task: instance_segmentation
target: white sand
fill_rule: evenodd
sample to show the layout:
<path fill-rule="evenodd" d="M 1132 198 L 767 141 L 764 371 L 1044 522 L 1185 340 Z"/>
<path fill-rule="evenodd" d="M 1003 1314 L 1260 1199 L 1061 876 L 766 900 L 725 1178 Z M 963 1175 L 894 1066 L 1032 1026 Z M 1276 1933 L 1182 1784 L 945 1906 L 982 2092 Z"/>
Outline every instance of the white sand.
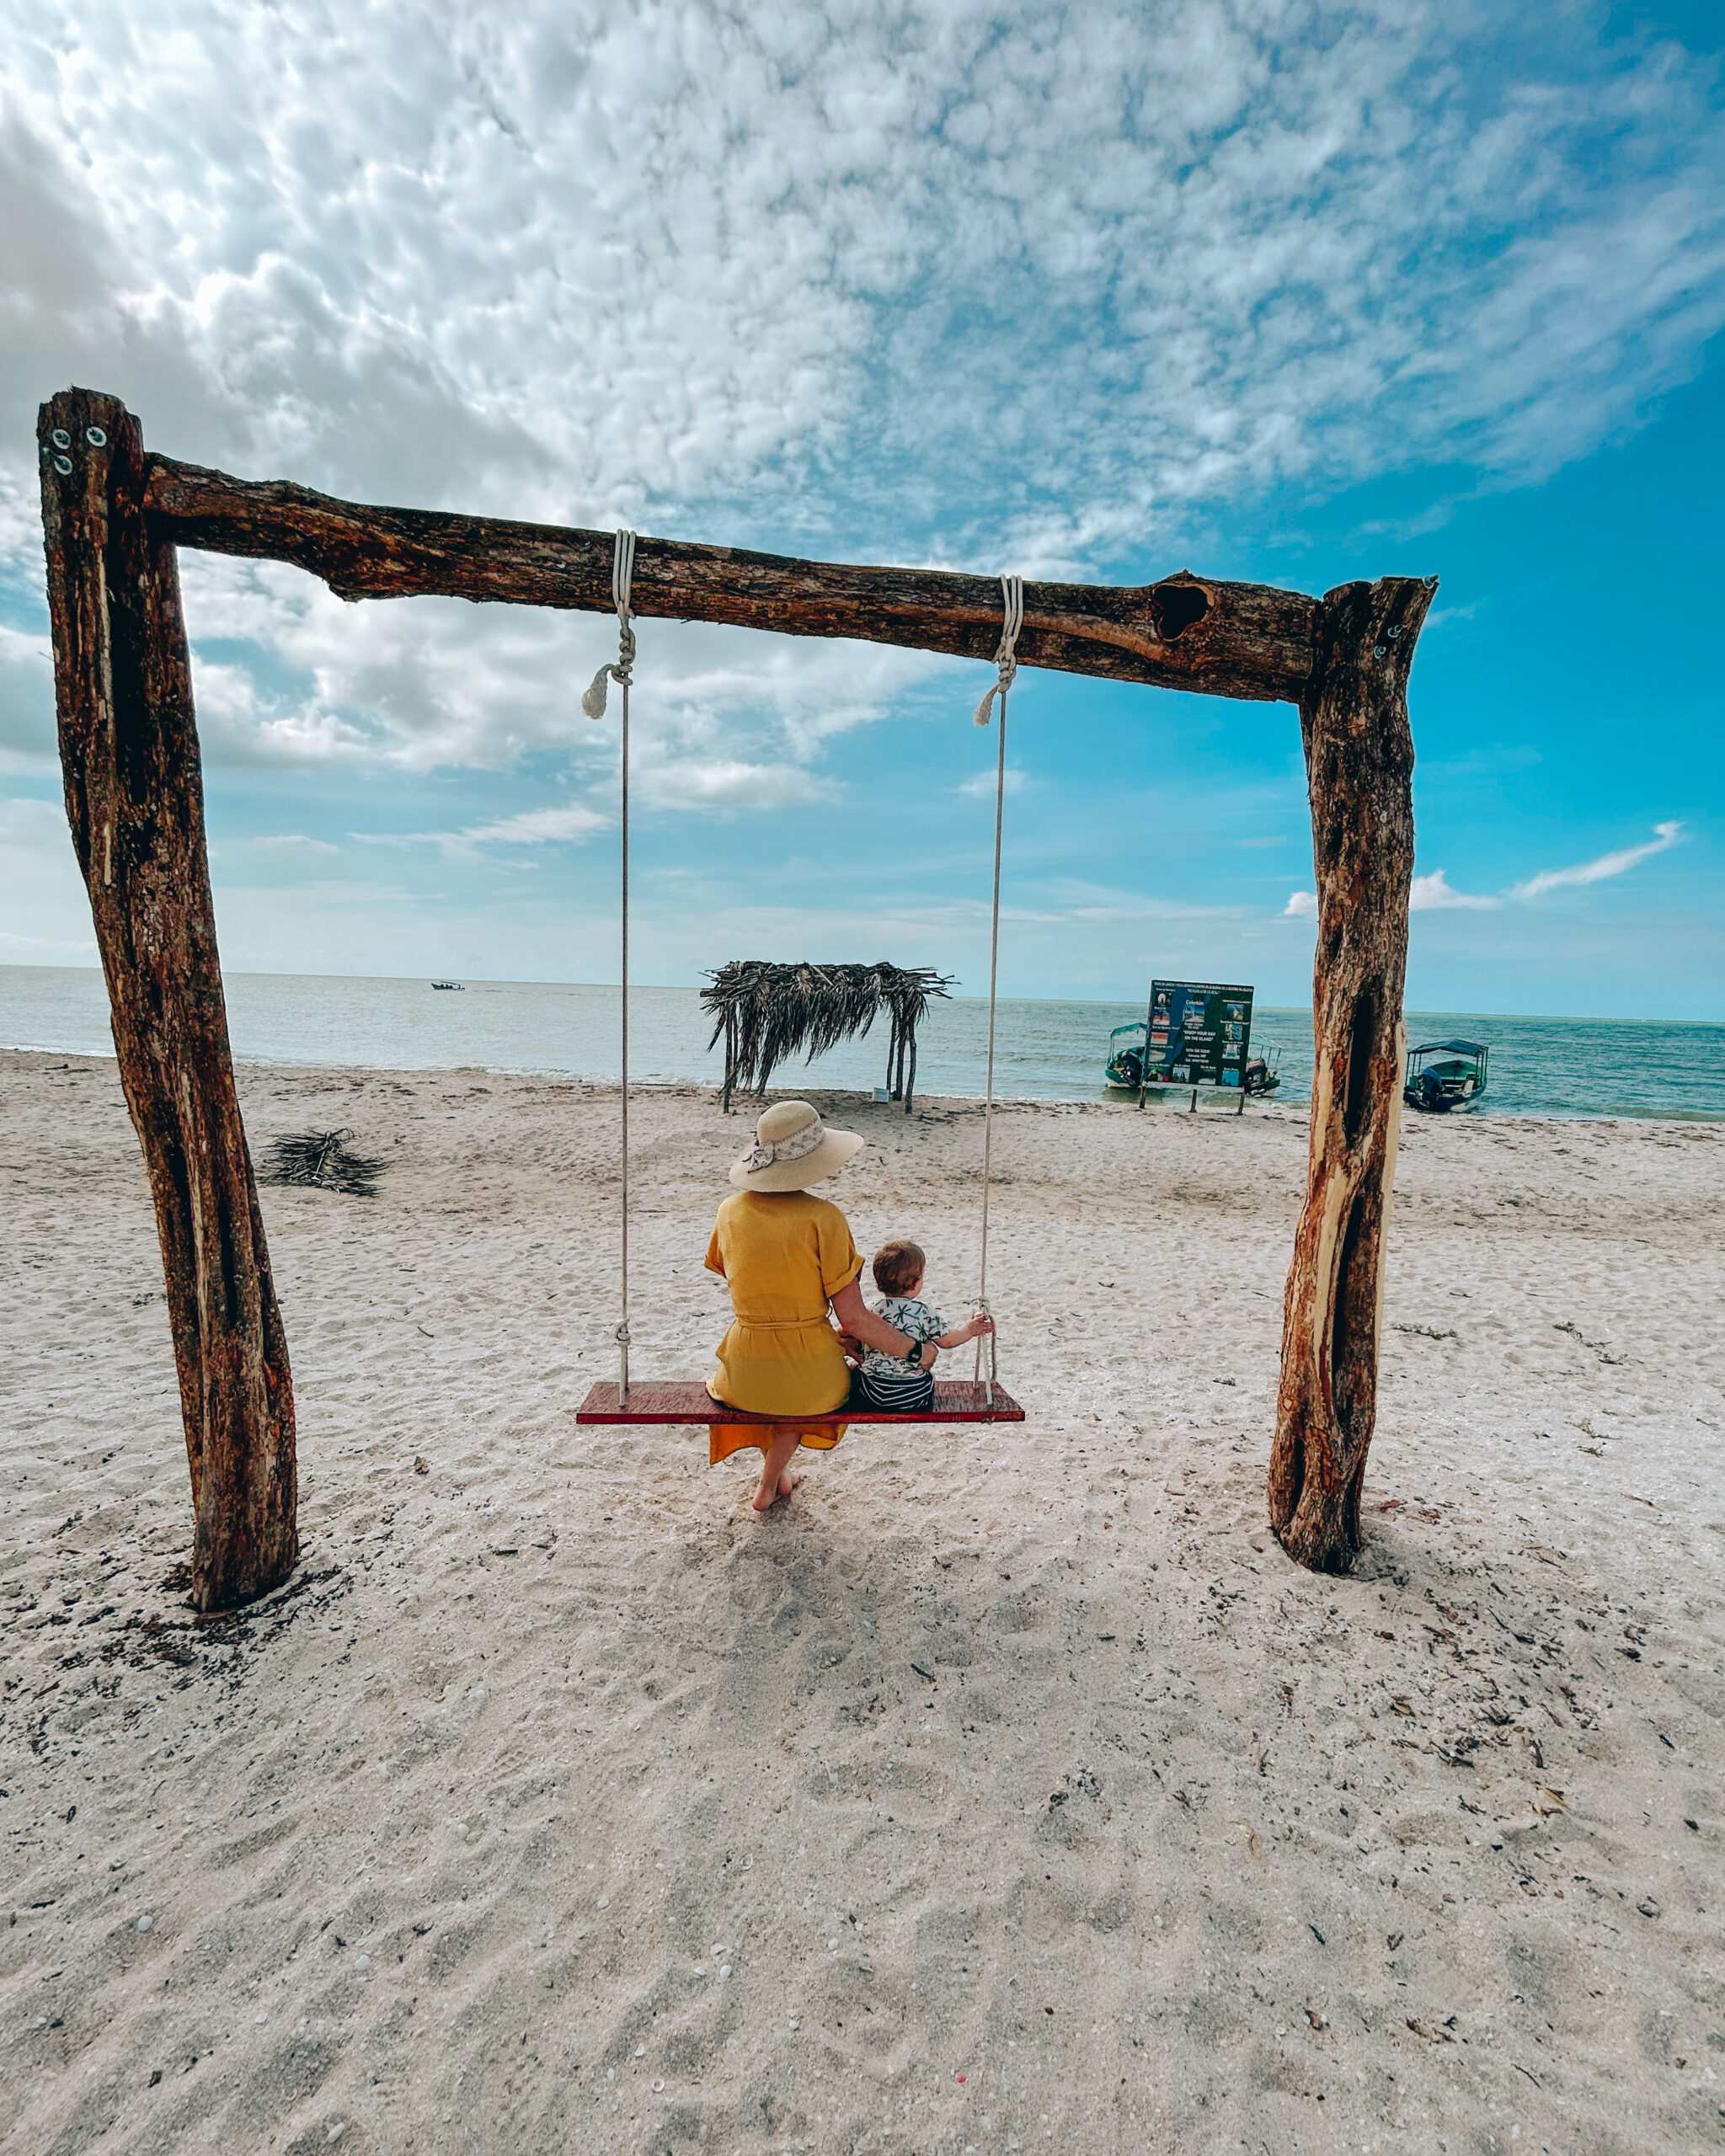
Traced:
<path fill-rule="evenodd" d="M 1350 1580 L 1296 1571 L 1261 1528 L 1283 1273 L 1305 1163 L 1304 1117 L 1017 1107 L 1001 1121 L 995 1264 L 1004 1377 L 1031 1409 L 1022 1429 L 856 1431 L 764 1524 L 745 1511 L 752 1454 L 708 1471 L 703 1433 L 578 1430 L 573 1407 L 612 1364 L 615 1095 L 478 1074 L 245 1074 L 253 1139 L 343 1123 L 393 1162 L 378 1198 L 265 1192 L 299 1397 L 304 1562 L 289 1587 L 240 1617 L 196 1622 L 175 1579 L 190 1545 L 185 1467 L 147 1193 L 110 1062 L 0 1057 L 5 1113 L 3 1545 L 4 2146 L 22 2150 L 1698 2150 L 1725 2137 L 1725 1943 L 1722 1943 L 1722 1134 L 1711 1129 L 1472 1119 L 1408 1131 L 1393 1223 L 1383 1406 L 1368 1486 L 1369 1550 Z M 743 1122 L 686 1091 L 638 1105 L 637 1374 L 697 1374 L 723 1320 L 700 1257 Z M 837 1185 L 862 1245 L 909 1230 L 930 1248 L 932 1297 L 961 1314 L 971 1284 L 979 1113 L 932 1102 L 916 1118 L 838 1102 L 873 1142 Z"/>

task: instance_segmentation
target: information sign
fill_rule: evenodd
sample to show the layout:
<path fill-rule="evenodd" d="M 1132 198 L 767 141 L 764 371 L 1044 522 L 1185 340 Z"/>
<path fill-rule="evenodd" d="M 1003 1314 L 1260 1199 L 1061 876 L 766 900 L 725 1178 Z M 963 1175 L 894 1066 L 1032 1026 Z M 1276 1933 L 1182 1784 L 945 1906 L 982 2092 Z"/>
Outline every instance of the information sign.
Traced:
<path fill-rule="evenodd" d="M 1155 980 L 1151 986 L 1144 1075 L 1148 1085 L 1239 1087 L 1248 1058 L 1254 989 L 1248 985 Z"/>

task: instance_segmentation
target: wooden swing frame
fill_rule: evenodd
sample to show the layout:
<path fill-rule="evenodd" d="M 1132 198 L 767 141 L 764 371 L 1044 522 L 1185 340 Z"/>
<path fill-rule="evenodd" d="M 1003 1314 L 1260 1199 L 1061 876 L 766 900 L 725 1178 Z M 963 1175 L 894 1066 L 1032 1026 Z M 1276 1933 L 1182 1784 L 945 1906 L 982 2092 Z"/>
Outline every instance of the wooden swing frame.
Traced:
<path fill-rule="evenodd" d="M 200 762 L 177 563 L 181 547 L 294 564 L 348 600 L 421 594 L 611 613 L 611 534 L 344 502 L 285 482 L 256 483 L 147 453 L 139 422 L 115 397 L 70 387 L 40 408 L 38 437 L 60 748 L 69 824 L 106 978 L 119 1070 L 152 1184 L 182 1403 L 195 1519 L 192 1600 L 206 1611 L 248 1601 L 286 1578 L 298 1556 L 294 1402 L 290 1364 L 232 1070 L 207 862 Z M 1293 1558 L 1316 1570 L 1346 1570 L 1359 1545 L 1359 1489 L 1375 1424 L 1386 1230 L 1401 1111 L 1402 1009 L 1413 847 L 1407 674 L 1437 580 L 1399 576 L 1340 585 L 1321 597 L 1181 573 L 1140 588 L 1027 583 L 1017 657 L 1027 665 L 1299 707 L 1311 810 L 1318 909 L 1309 1173 L 1284 1299 L 1282 1368 L 1268 1487 L 1270 1524 Z M 863 639 L 989 660 L 1001 631 L 997 579 L 819 563 L 644 538 L 634 563 L 633 611 L 804 635 Z"/>

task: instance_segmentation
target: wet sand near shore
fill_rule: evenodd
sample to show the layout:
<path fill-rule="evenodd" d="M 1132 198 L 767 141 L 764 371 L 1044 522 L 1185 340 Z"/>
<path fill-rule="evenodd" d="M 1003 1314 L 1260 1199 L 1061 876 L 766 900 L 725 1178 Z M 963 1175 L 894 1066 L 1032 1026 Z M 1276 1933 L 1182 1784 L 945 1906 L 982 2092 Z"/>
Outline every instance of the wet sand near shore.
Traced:
<path fill-rule="evenodd" d="M 375 1198 L 266 1188 L 263 1200 L 298 1395 L 304 1559 L 286 1586 L 244 1612 L 200 1621 L 186 1607 L 187 1476 L 148 1191 L 111 1060 L 6 1052 L 0 1451 L 0 1989 L 9 2099 L 0 2146 L 27 2150 L 735 2151 L 1685 2150 L 1725 2145 L 1725 1605 L 1723 1133 L 1711 1125 L 1456 1118 L 1406 1129 L 1391 1235 L 1382 1392 L 1360 1565 L 1344 1580 L 1298 1571 L 1263 1526 L 1284 1271 L 1306 1169 L 1304 1113 L 1016 1105 L 998 1114 L 990 1284 L 1022 1428 L 854 1429 L 764 1521 L 748 1511 L 752 1454 L 708 1470 L 704 1432 L 577 1428 L 574 1406 L 615 1365 L 616 1091 L 470 1072 L 242 1071 L 252 1140 L 342 1124 L 388 1164 Z M 749 1130 L 703 1091 L 664 1090 L 633 1102 L 637 1374 L 702 1375 L 727 1307 L 701 1260 L 726 1168 Z M 982 1114 L 972 1102 L 889 1107 L 811 1092 L 869 1145 L 832 1187 L 863 1247 L 910 1232 L 929 1251 L 929 1297 L 953 1318 L 973 1289 Z"/>

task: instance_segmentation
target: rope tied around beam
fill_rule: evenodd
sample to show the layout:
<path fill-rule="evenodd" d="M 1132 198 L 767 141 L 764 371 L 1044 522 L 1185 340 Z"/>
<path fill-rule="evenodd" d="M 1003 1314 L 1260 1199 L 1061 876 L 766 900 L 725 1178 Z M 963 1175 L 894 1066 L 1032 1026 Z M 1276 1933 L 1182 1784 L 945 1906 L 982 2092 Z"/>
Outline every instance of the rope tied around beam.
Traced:
<path fill-rule="evenodd" d="M 1002 633 L 996 656 L 998 677 L 977 707 L 973 719 L 977 727 L 986 727 L 990 723 L 994 699 L 999 696 L 1004 721 L 1007 695 L 1016 676 L 1015 643 L 1023 624 L 1023 582 L 1018 576 L 1003 574 L 1000 579 L 1003 596 L 1004 622 Z"/>
<path fill-rule="evenodd" d="M 599 669 L 580 701 L 583 712 L 593 722 L 603 718 L 606 709 L 608 680 L 615 679 L 626 691 L 631 682 L 637 644 L 632 626 L 630 598 L 636 539 L 634 532 L 619 528 L 615 538 L 612 576 L 612 595 L 619 624 L 619 655 L 616 662 L 608 662 Z"/>

